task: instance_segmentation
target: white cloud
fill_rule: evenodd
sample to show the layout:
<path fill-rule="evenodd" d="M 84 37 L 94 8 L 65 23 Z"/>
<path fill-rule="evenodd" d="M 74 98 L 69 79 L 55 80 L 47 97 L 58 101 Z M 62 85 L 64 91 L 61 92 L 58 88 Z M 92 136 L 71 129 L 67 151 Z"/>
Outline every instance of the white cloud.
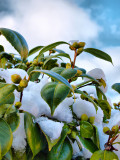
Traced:
<path fill-rule="evenodd" d="M 0 27 L 4 27 L 13 29 L 17 31 L 23 35 L 26 39 L 30 47 L 31 48 L 37 45 L 44 45 L 57 41 L 61 40 L 68 41 L 72 39 L 78 39 L 81 41 L 86 41 L 88 45 L 89 44 L 94 41 L 95 42 L 98 37 L 98 35 L 101 30 L 100 26 L 93 20 L 91 19 L 90 14 L 89 14 L 83 9 L 71 2 L 61 0 L 57 1 L 53 0 L 44 0 L 44 2 L 41 0 L 29 0 L 23 1 L 25 0 L 18 1 L 12 0 L 13 6 L 16 7 L 14 17 L 13 15 L 4 17 L 2 18 L 0 23 Z M 3 40 L 0 39 L 2 43 Z"/>

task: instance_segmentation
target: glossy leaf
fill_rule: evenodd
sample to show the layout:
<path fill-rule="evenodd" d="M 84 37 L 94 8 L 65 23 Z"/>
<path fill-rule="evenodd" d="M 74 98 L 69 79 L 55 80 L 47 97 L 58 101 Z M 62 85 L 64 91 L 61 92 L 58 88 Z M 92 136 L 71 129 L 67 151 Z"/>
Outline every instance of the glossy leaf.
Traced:
<path fill-rule="evenodd" d="M 58 81 L 61 82 L 67 86 L 72 89 L 72 87 L 66 79 L 58 74 L 50 70 L 51 71 L 47 70 L 35 70 L 31 72 L 30 75 L 34 72 L 39 72 L 45 74 Z"/>
<path fill-rule="evenodd" d="M 45 46 L 38 46 L 36 47 L 35 47 L 29 51 L 29 52 L 28 56 L 30 56 L 37 52 Z"/>
<path fill-rule="evenodd" d="M 118 157 L 114 152 L 105 150 L 103 151 L 104 150 L 101 150 L 97 151 L 91 156 L 90 160 L 119 160 Z"/>
<path fill-rule="evenodd" d="M 37 154 L 43 149 L 44 145 L 44 139 L 43 135 L 40 130 L 38 125 L 36 124 L 38 123 L 34 123 L 34 117 L 30 114 L 26 112 L 24 115 L 24 124 L 27 140 L 29 145 L 32 151 L 33 155 L 33 157 Z"/>
<path fill-rule="evenodd" d="M 12 151 L 10 149 L 5 155 L 2 160 L 13 160 L 12 155 Z"/>
<path fill-rule="evenodd" d="M 27 65 L 24 63 L 17 63 L 15 66 L 15 68 L 17 68 L 25 70 L 27 69 Z"/>
<path fill-rule="evenodd" d="M 44 47 L 42 47 L 44 48 L 40 51 L 39 56 L 45 52 L 46 52 L 54 48 L 59 45 L 63 44 L 67 44 L 70 45 L 68 43 L 63 41 L 58 41 L 60 42 L 56 42 Z"/>
<path fill-rule="evenodd" d="M 84 49 L 84 51 L 89 53 L 101 59 L 108 61 L 112 63 L 112 60 L 110 56 L 106 53 L 100 50 L 92 48 L 88 48 Z"/>
<path fill-rule="evenodd" d="M 81 121 L 80 124 L 80 135 L 85 138 L 91 138 L 93 135 L 93 127 L 89 122 L 85 121 Z"/>
<path fill-rule="evenodd" d="M 13 91 L 15 90 L 16 86 L 12 84 L 0 83 L 0 105 L 7 104 L 13 104 L 14 100 L 14 96 Z"/>
<path fill-rule="evenodd" d="M 10 29 L 4 28 L 0 28 L 0 34 L 2 34 L 11 44 L 19 53 L 20 54 L 22 59 L 26 59 L 28 56 L 28 46 L 26 41 L 22 35 L 17 32 Z"/>
<path fill-rule="evenodd" d="M 98 84 L 99 86 L 99 82 L 94 78 L 86 74 L 83 74 L 79 77 L 85 77 L 92 80 Z"/>
<path fill-rule="evenodd" d="M 5 52 L 0 52 L 0 56 L 1 58 L 5 58 L 9 60 L 12 60 L 13 59 L 11 55 Z"/>
<path fill-rule="evenodd" d="M 70 90 L 67 86 L 61 83 L 55 82 L 51 82 L 47 84 L 42 88 L 41 93 L 42 98 L 44 99 L 49 106 L 51 110 L 51 114 L 53 115 L 56 108 L 67 96 Z"/>
<path fill-rule="evenodd" d="M 120 95 L 120 83 L 116 83 L 112 85 L 112 89 L 113 89 L 119 93 Z"/>
<path fill-rule="evenodd" d="M 69 54 L 65 53 L 61 53 L 54 55 L 50 56 L 45 60 L 44 65 L 51 59 L 54 58 L 65 57 L 70 59 L 70 58 Z"/>
<path fill-rule="evenodd" d="M 8 124 L 1 118 L 0 119 L 0 139 L 1 153 L 2 157 L 8 152 L 12 144 L 13 137 L 12 132 Z"/>
<path fill-rule="evenodd" d="M 98 92 L 103 96 L 104 100 L 107 100 L 107 98 L 103 91 L 102 90 L 102 89 L 96 86 L 97 92 Z"/>
<path fill-rule="evenodd" d="M 111 107 L 107 100 L 98 100 L 98 103 L 100 107 L 103 111 L 103 112 L 107 119 L 110 119 L 111 115 Z"/>
<path fill-rule="evenodd" d="M 78 135 L 79 138 L 81 143 L 82 143 L 82 145 L 92 153 L 93 153 L 98 150 L 98 147 L 94 144 L 92 140 L 88 138 L 88 139 L 83 138 L 81 135 Z"/>
<path fill-rule="evenodd" d="M 52 71 L 57 73 L 58 74 L 59 74 L 66 79 L 69 79 L 75 76 L 77 72 L 77 70 L 75 69 L 70 68 L 68 69 L 61 67 L 56 67 L 52 69 Z"/>
<path fill-rule="evenodd" d="M 90 102 L 92 102 L 96 110 L 97 113 L 98 108 L 97 104 L 91 99 L 91 97 L 86 94 L 82 91 L 77 89 L 75 89 L 74 92 L 77 93 L 84 95 L 85 97 L 89 99 Z"/>
<path fill-rule="evenodd" d="M 49 152 L 48 156 L 48 160 L 71 160 L 72 156 L 72 151 L 73 153 L 72 148 L 72 147 L 69 140 L 67 139 L 64 140 L 66 141 L 62 142 L 64 143 L 60 145 L 62 146 L 58 146 L 61 148 L 57 148 L 59 149 L 55 151 L 53 148 L 51 151 L 52 152 Z"/>
<path fill-rule="evenodd" d="M 96 126 L 93 126 L 94 131 L 93 134 L 93 141 L 98 148 L 100 149 L 100 143 L 99 138 L 99 134 L 98 130 Z"/>
<path fill-rule="evenodd" d="M 4 48 L 1 44 L 0 47 L 0 52 L 4 52 Z"/>

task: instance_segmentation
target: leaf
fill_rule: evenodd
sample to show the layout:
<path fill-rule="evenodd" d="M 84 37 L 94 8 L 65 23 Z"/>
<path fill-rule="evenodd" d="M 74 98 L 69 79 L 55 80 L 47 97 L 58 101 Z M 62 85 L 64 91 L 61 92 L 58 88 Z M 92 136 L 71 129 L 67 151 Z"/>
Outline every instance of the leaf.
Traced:
<path fill-rule="evenodd" d="M 13 160 L 12 155 L 12 151 L 10 149 L 5 155 L 2 160 Z"/>
<path fill-rule="evenodd" d="M 35 47 L 29 51 L 28 56 L 28 57 L 39 51 L 40 49 L 44 47 L 45 46 L 38 46 L 36 47 Z"/>
<path fill-rule="evenodd" d="M 59 74 L 66 79 L 69 79 L 75 76 L 77 72 L 77 70 L 75 69 L 70 68 L 68 69 L 61 67 L 56 67 L 51 70 L 51 71 L 55 72 Z"/>
<path fill-rule="evenodd" d="M 4 52 L 4 48 L 1 44 L 0 47 L 0 52 Z"/>
<path fill-rule="evenodd" d="M 67 139 L 66 138 L 63 144 L 59 154 L 58 155 L 59 149 L 57 153 L 57 151 L 55 152 L 53 151 L 49 152 L 48 156 L 48 160 L 71 160 L 72 158 L 72 151 L 73 153 L 72 147 L 69 140 Z"/>
<path fill-rule="evenodd" d="M 40 73 L 39 72 L 35 72 L 33 73 L 32 73 L 30 77 L 30 81 L 34 81 L 33 82 L 38 80 L 38 79 L 40 75 Z M 38 66 L 33 67 L 35 68 L 31 67 L 29 68 L 27 72 L 29 75 L 32 70 L 40 69 L 40 67 Z"/>
<path fill-rule="evenodd" d="M 112 63 L 112 60 L 110 56 L 106 53 L 100 50 L 92 48 L 87 48 L 82 51 L 84 51 L 89 53 L 101 59 L 108 61 Z"/>
<path fill-rule="evenodd" d="M 119 160 L 118 157 L 114 152 L 105 150 L 103 151 L 104 150 L 100 150 L 96 151 L 91 157 L 90 160 Z"/>
<path fill-rule="evenodd" d="M 85 121 L 81 121 L 80 124 L 80 135 L 85 138 L 91 138 L 93 135 L 93 127 L 89 122 Z"/>
<path fill-rule="evenodd" d="M 70 90 L 67 86 L 61 83 L 55 82 L 51 82 L 47 84 L 42 88 L 41 93 L 42 98 L 44 99 L 49 106 L 51 110 L 51 115 L 53 115 L 56 108 L 67 96 Z"/>
<path fill-rule="evenodd" d="M 103 111 L 103 112 L 107 119 L 110 119 L 111 115 L 111 107 L 107 100 L 98 100 L 98 103 L 100 107 Z"/>
<path fill-rule="evenodd" d="M 120 95 L 120 83 L 116 83 L 112 85 L 112 89 L 113 89 L 119 93 Z"/>
<path fill-rule="evenodd" d="M 67 80 L 58 74 L 50 70 L 51 71 L 47 70 L 35 70 L 31 72 L 30 75 L 35 72 L 38 72 L 43 73 L 47 75 L 60 82 L 61 82 L 67 86 L 72 89 L 72 87 Z"/>
<path fill-rule="evenodd" d="M 46 52 L 54 48 L 59 45 L 63 44 L 67 44 L 70 45 L 66 42 L 62 41 L 57 41 L 59 42 L 56 42 L 44 47 L 43 48 L 39 53 L 39 56 L 45 52 Z"/>
<path fill-rule="evenodd" d="M 10 29 L 4 28 L 0 28 L 0 34 L 2 34 L 11 44 L 19 53 L 20 54 L 22 59 L 26 59 L 28 56 L 28 46 L 26 41 L 23 37 L 22 35 L 17 32 Z"/>
<path fill-rule="evenodd" d="M 93 142 L 91 139 L 86 139 L 81 136 L 82 135 L 78 135 L 79 138 L 81 143 L 82 143 L 82 145 L 92 153 L 93 153 L 98 150 L 98 148 Z"/>
<path fill-rule="evenodd" d="M 99 138 L 99 134 L 98 130 L 96 126 L 93 126 L 94 131 L 93 134 L 93 141 L 96 146 L 100 149 L 100 143 Z"/>
<path fill-rule="evenodd" d="M 27 69 L 27 65 L 24 63 L 17 63 L 15 66 L 15 68 L 19 68 L 25 70 Z"/>
<path fill-rule="evenodd" d="M 12 132 L 8 124 L 1 118 L 0 119 L 0 139 L 1 153 L 2 157 L 8 152 L 12 144 L 13 137 Z"/>
<path fill-rule="evenodd" d="M 61 53 L 54 55 L 50 56 L 45 60 L 44 65 L 51 59 L 54 58 L 59 58 L 59 56 L 69 58 L 70 60 L 70 58 L 69 54 L 65 53 Z"/>
<path fill-rule="evenodd" d="M 24 123 L 25 131 L 28 143 L 32 151 L 33 155 L 33 157 L 41 151 L 44 147 L 44 138 L 42 133 L 41 132 L 37 123 L 34 123 L 34 117 L 30 114 L 26 112 L 24 115 Z"/>
<path fill-rule="evenodd" d="M 85 77 L 94 81 L 99 85 L 100 85 L 98 81 L 94 78 L 86 74 L 83 74 L 79 77 Z"/>
<path fill-rule="evenodd" d="M 14 96 L 13 92 L 16 88 L 17 87 L 13 84 L 0 83 L 0 105 L 7 104 L 13 104 L 14 100 Z"/>
<path fill-rule="evenodd" d="M 18 113 L 16 112 L 15 112 L 8 114 L 7 112 L 7 115 L 4 119 L 9 125 L 13 133 L 16 129 L 17 129 L 20 123 L 20 117 Z"/>
<path fill-rule="evenodd" d="M 9 54 L 5 52 L 0 52 L 0 54 L 1 58 L 5 58 L 9 60 L 12 60 L 13 59 L 12 55 Z"/>
<path fill-rule="evenodd" d="M 77 93 L 81 94 L 88 98 L 90 102 L 92 102 L 96 110 L 97 113 L 98 108 L 97 104 L 91 99 L 91 97 L 86 94 L 82 91 L 77 89 L 75 89 L 74 92 Z"/>
<path fill-rule="evenodd" d="M 102 89 L 96 86 L 97 92 L 98 92 L 103 95 L 104 100 L 107 100 L 107 98 L 103 91 L 101 90 Z"/>

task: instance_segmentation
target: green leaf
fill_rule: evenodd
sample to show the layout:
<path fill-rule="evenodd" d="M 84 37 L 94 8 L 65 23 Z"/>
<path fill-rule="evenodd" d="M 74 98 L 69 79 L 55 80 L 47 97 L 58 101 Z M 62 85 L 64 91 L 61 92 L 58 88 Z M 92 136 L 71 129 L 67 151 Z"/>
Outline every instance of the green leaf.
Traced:
<path fill-rule="evenodd" d="M 96 86 L 97 92 L 98 92 L 103 96 L 104 100 L 107 100 L 107 98 L 103 91 L 101 90 L 102 89 Z"/>
<path fill-rule="evenodd" d="M 41 93 L 42 98 L 44 99 L 49 106 L 51 110 L 51 115 L 53 115 L 56 108 L 67 96 L 70 90 L 67 86 L 61 83 L 55 82 L 51 82 L 47 84 L 42 88 Z"/>
<path fill-rule="evenodd" d="M 120 83 L 116 83 L 112 85 L 112 89 L 113 89 L 119 93 L 120 95 Z"/>
<path fill-rule="evenodd" d="M 35 70 L 31 72 L 30 75 L 35 72 L 39 72 L 47 75 L 60 82 L 61 82 L 67 86 L 72 89 L 72 87 L 67 80 L 58 74 L 52 71 L 46 70 Z"/>
<path fill-rule="evenodd" d="M 19 68 L 25 70 L 27 69 L 27 65 L 24 63 L 17 63 L 15 66 L 15 68 Z"/>
<path fill-rule="evenodd" d="M 38 80 L 38 79 L 40 75 L 40 73 L 39 72 L 36 72 L 32 73 L 30 77 L 30 81 L 34 81 L 33 82 L 37 80 Z M 40 67 L 38 66 L 33 67 L 35 68 L 31 67 L 29 68 L 27 72 L 29 75 L 32 70 L 40 69 Z"/>
<path fill-rule="evenodd" d="M 16 88 L 17 87 L 13 84 L 0 83 L 0 105 L 7 104 L 13 104 L 14 102 L 14 96 L 13 92 Z"/>
<path fill-rule="evenodd" d="M 97 104 L 91 99 L 91 97 L 86 94 L 82 91 L 77 89 L 75 89 L 74 92 L 77 93 L 84 95 L 85 97 L 89 99 L 90 102 L 92 102 L 96 110 L 97 113 L 98 108 Z"/>
<path fill-rule="evenodd" d="M 66 79 L 69 79 L 75 76 L 77 72 L 77 70 L 75 69 L 70 68 L 68 69 L 61 67 L 56 67 L 54 68 L 50 71 L 57 72 L 55 73 L 59 74 Z"/>
<path fill-rule="evenodd" d="M 94 144 L 92 140 L 87 138 L 87 139 L 84 138 L 80 135 L 78 135 L 79 138 L 83 146 L 87 149 L 92 153 L 93 153 L 98 150 L 98 147 Z"/>
<path fill-rule="evenodd" d="M 94 78 L 86 74 L 83 74 L 79 77 L 85 77 L 94 81 L 99 85 L 100 85 L 98 81 Z"/>
<path fill-rule="evenodd" d="M 12 144 L 13 137 L 12 132 L 8 124 L 1 118 L 0 119 L 0 139 L 1 153 L 2 157 L 8 152 Z"/>
<path fill-rule="evenodd" d="M 93 135 L 93 127 L 89 122 L 85 121 L 81 121 L 80 124 L 80 135 L 85 138 L 91 138 Z"/>
<path fill-rule="evenodd" d="M 37 123 L 34 123 L 34 117 L 30 114 L 26 112 L 24 115 L 24 124 L 27 140 L 29 145 L 32 151 L 33 155 L 33 157 L 37 154 L 43 149 L 44 149 L 44 138 L 42 133 L 41 132 Z"/>
<path fill-rule="evenodd" d="M 19 53 L 20 54 L 22 59 L 26 59 L 28 56 L 28 46 L 26 41 L 23 37 L 22 35 L 17 32 L 10 29 L 4 28 L 0 28 L 0 34 L 2 34 L 11 44 Z"/>
<path fill-rule="evenodd" d="M 38 46 L 36 47 L 35 47 L 29 51 L 28 56 L 28 57 L 39 51 L 40 49 L 44 47 L 45 46 Z"/>
<path fill-rule="evenodd" d="M 54 148 L 52 151 L 51 149 L 51 153 L 50 151 L 48 155 L 48 160 L 71 160 L 72 158 L 72 151 L 73 153 L 72 147 L 69 140 L 68 139 L 64 139 L 66 140 L 62 143 L 64 144 L 60 144 L 62 145 L 60 149 L 60 152 L 58 147 L 58 150 L 55 151 Z"/>
<path fill-rule="evenodd" d="M 119 160 L 118 157 L 114 152 L 105 150 L 103 151 L 104 150 L 100 150 L 96 151 L 91 157 L 90 160 Z"/>
<path fill-rule="evenodd" d="M 98 103 L 100 107 L 103 111 L 103 112 L 107 119 L 110 119 L 111 115 L 111 107 L 107 100 L 98 100 Z"/>
<path fill-rule="evenodd" d="M 46 52 L 54 48 L 59 45 L 63 44 L 67 44 L 70 45 L 66 42 L 62 41 L 58 41 L 58 42 L 53 43 L 47 46 L 43 47 L 44 48 L 40 51 L 39 56 L 45 52 Z"/>
<path fill-rule="evenodd" d="M 5 155 L 2 160 L 13 160 L 12 155 L 12 151 L 10 149 Z"/>
<path fill-rule="evenodd" d="M 54 58 L 65 57 L 70 59 L 70 58 L 69 54 L 65 53 L 61 53 L 54 55 L 50 56 L 45 60 L 44 65 L 51 59 Z"/>
<path fill-rule="evenodd" d="M 96 126 L 93 126 L 94 131 L 93 134 L 93 141 L 96 146 L 100 149 L 100 143 L 99 138 L 99 134 L 98 130 Z"/>
<path fill-rule="evenodd" d="M 110 56 L 106 53 L 100 50 L 92 48 L 87 48 L 82 51 L 84 51 L 89 53 L 101 59 L 108 61 L 112 63 L 112 60 Z"/>
<path fill-rule="evenodd" d="M 4 52 L 4 48 L 1 44 L 0 47 L 0 52 Z"/>
<path fill-rule="evenodd" d="M 6 117 L 4 119 L 9 125 L 13 133 L 16 129 L 17 129 L 20 123 L 20 117 L 18 113 L 16 112 L 12 112 L 14 113 L 8 113 L 10 114 L 7 113 Z"/>
<path fill-rule="evenodd" d="M 0 52 L 0 54 L 1 58 L 5 58 L 9 60 L 12 60 L 13 59 L 12 55 L 9 54 L 5 52 Z"/>

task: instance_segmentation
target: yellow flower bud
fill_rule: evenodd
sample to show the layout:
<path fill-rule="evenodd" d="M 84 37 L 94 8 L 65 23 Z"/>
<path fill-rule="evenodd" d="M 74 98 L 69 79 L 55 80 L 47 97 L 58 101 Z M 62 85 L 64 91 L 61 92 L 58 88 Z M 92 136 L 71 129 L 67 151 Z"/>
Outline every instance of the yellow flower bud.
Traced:
<path fill-rule="evenodd" d="M 67 69 L 71 68 L 71 64 L 70 63 L 66 63 L 66 69 Z"/>
<path fill-rule="evenodd" d="M 80 42 L 78 43 L 79 47 L 80 48 L 85 46 L 85 42 Z"/>
<path fill-rule="evenodd" d="M 13 74 L 12 76 L 11 74 L 11 81 L 16 84 L 19 84 L 21 80 L 21 76 L 17 74 Z"/>
<path fill-rule="evenodd" d="M 19 85 L 21 86 L 19 87 L 26 88 L 28 85 L 28 81 L 26 79 L 22 79 L 24 80 L 21 80 Z"/>
<path fill-rule="evenodd" d="M 83 48 L 79 48 L 77 51 L 77 55 L 81 54 L 83 52 Z"/>
<path fill-rule="evenodd" d="M 105 127 L 104 126 L 103 131 L 105 134 L 109 133 L 110 129 L 109 127 Z"/>
<path fill-rule="evenodd" d="M 83 121 L 87 121 L 88 120 L 88 116 L 86 114 L 82 114 L 81 117 L 82 122 Z"/>
<path fill-rule="evenodd" d="M 22 105 L 21 102 L 17 102 L 16 101 L 15 106 L 18 110 L 21 106 Z"/>

